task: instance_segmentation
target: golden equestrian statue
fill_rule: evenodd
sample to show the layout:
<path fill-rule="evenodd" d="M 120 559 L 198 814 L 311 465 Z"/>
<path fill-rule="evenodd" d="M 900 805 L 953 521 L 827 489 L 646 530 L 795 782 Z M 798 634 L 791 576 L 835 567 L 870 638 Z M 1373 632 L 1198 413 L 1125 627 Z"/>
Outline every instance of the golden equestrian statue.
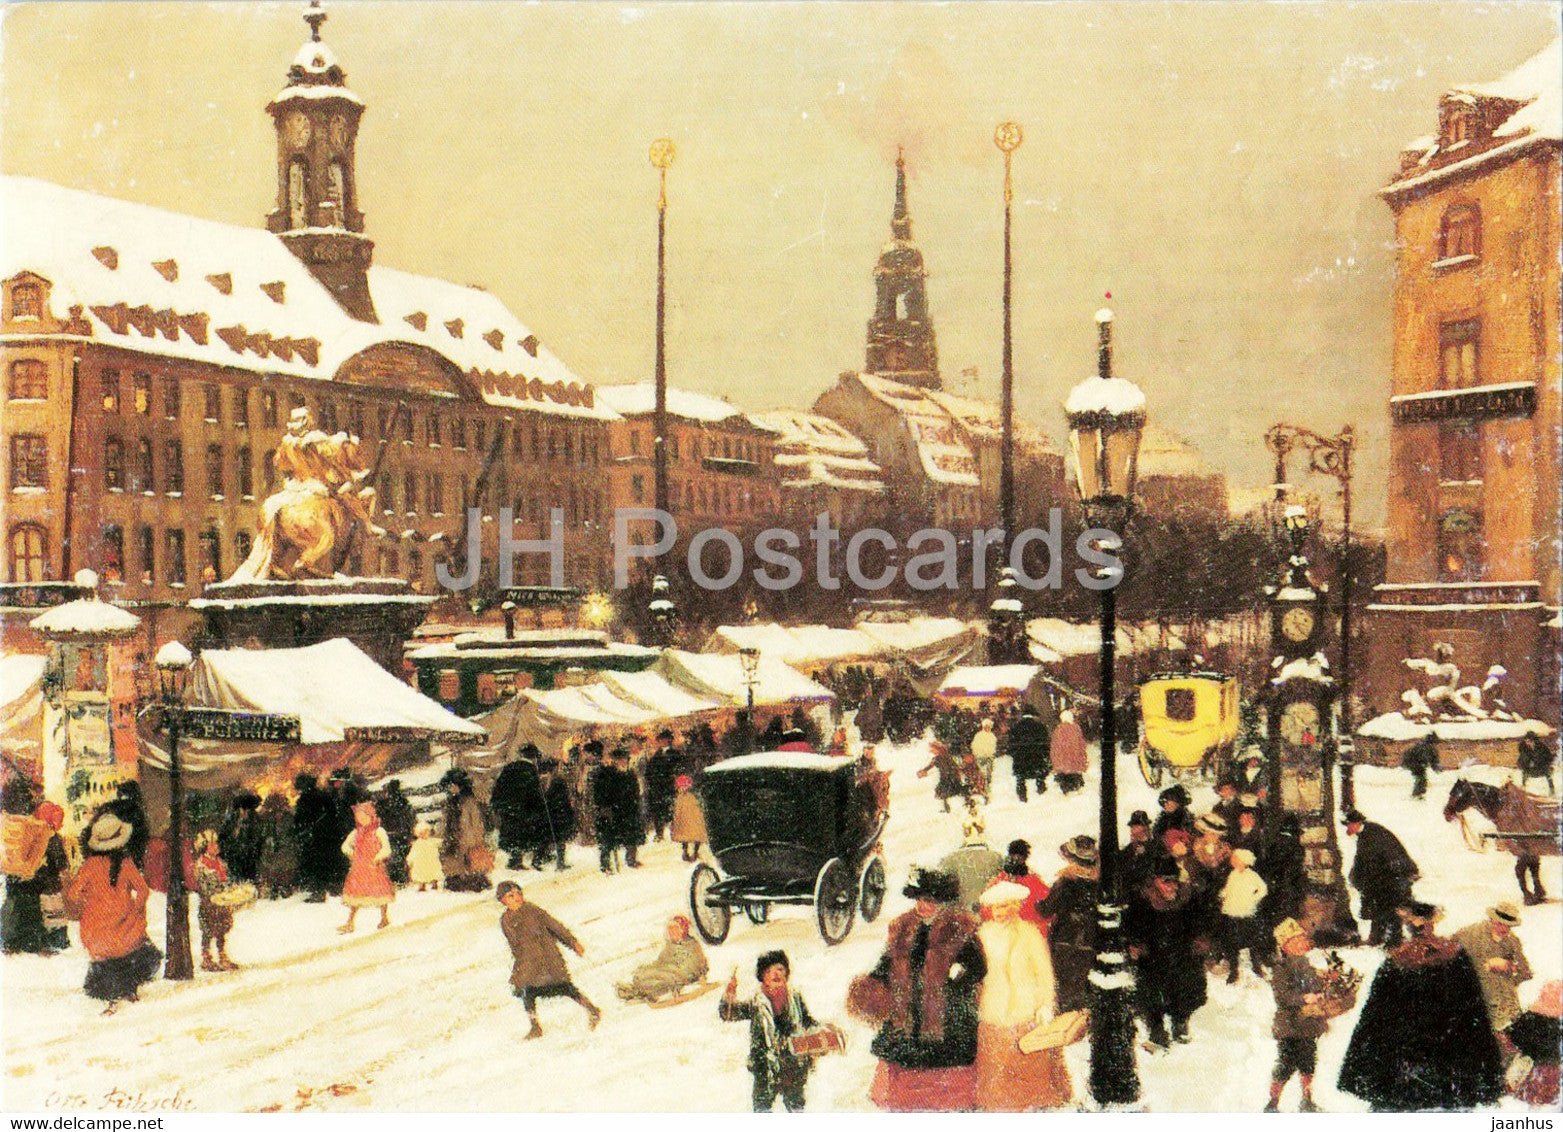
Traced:
<path fill-rule="evenodd" d="M 372 474 L 360 461 L 358 438 L 342 431 L 330 436 L 312 426 L 309 410 L 300 406 L 291 412 L 286 433 L 271 458 L 283 486 L 264 501 L 257 537 L 250 554 L 229 581 L 256 582 L 277 579 L 326 578 L 333 577 L 338 551 L 344 547 L 355 520 L 376 538 L 386 532 L 371 519 L 376 490 L 365 482 Z"/>

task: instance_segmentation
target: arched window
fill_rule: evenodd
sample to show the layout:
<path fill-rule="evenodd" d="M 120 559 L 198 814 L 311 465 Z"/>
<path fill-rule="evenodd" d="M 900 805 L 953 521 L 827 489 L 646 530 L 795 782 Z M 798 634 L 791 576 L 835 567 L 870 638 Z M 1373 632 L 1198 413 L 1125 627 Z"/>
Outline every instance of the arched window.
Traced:
<path fill-rule="evenodd" d="M 132 490 L 149 493 L 154 490 L 154 459 L 152 443 L 149 439 L 142 438 L 137 441 L 137 450 Z"/>
<path fill-rule="evenodd" d="M 117 437 L 110 436 L 105 440 L 104 453 L 104 468 L 105 488 L 111 491 L 122 491 L 124 487 L 124 453 L 122 441 Z"/>
<path fill-rule="evenodd" d="M 22 282 L 13 285 L 11 295 L 11 318 L 42 318 L 42 289 L 37 283 Z"/>
<path fill-rule="evenodd" d="M 47 568 L 47 536 L 43 528 L 35 524 L 19 524 L 11 529 L 9 537 L 10 569 L 10 581 L 15 582 L 40 582 L 45 580 Z"/>
<path fill-rule="evenodd" d="M 124 539 L 122 527 L 110 523 L 103 528 L 101 570 L 104 581 L 113 583 L 123 581 L 124 573 Z"/>
<path fill-rule="evenodd" d="M 302 159 L 295 159 L 289 164 L 287 199 L 290 228 L 297 229 L 307 227 L 308 205 L 305 189 L 305 167 Z"/>
<path fill-rule="evenodd" d="M 328 168 L 330 197 L 335 206 L 335 223 L 339 226 L 345 226 L 345 211 L 347 202 L 346 179 L 345 168 L 341 162 L 333 161 Z"/>
<path fill-rule="evenodd" d="M 22 359 L 11 363 L 10 370 L 9 395 L 10 399 L 46 399 L 48 395 L 47 368 L 43 361 L 35 359 Z"/>
<path fill-rule="evenodd" d="M 1479 209 L 1475 204 L 1463 203 L 1451 206 L 1443 215 L 1441 224 L 1439 258 L 1445 260 L 1463 257 L 1478 257 L 1480 253 L 1481 222 Z"/>

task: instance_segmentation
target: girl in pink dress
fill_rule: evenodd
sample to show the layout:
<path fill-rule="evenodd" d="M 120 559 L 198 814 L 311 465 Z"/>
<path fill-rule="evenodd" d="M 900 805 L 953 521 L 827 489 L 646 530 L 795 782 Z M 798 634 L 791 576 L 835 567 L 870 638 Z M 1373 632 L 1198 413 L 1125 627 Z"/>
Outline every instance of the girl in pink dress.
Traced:
<path fill-rule="evenodd" d="M 378 907 L 382 913 L 378 928 L 389 926 L 388 908 L 394 897 L 394 890 L 384 863 L 391 857 L 389 838 L 380 825 L 373 801 L 364 800 L 352 806 L 356 826 L 342 845 L 342 851 L 350 860 L 350 869 L 345 881 L 342 900 L 349 910 L 347 922 L 337 930 L 344 935 L 354 931 L 357 912 L 362 907 Z"/>

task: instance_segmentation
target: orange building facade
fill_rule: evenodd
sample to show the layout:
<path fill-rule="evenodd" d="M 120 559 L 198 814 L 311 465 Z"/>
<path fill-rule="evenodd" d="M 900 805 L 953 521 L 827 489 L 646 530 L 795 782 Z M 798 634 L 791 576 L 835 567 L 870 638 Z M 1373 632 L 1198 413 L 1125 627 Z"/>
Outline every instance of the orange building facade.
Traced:
<path fill-rule="evenodd" d="M 1403 659 L 1431 656 L 1436 643 L 1451 645 L 1465 682 L 1480 685 L 1493 664 L 1509 672 L 1500 692 L 1511 708 L 1557 722 L 1556 650 L 1559 589 L 1560 174 L 1559 51 L 1556 43 L 1497 82 L 1451 89 L 1439 102 L 1439 133 L 1408 146 L 1398 175 L 1381 193 L 1394 214 L 1398 253 L 1395 295 L 1387 581 L 1374 592 L 1364 629 L 1369 646 L 1362 691 L 1375 711 L 1395 710 L 1410 681 Z"/>

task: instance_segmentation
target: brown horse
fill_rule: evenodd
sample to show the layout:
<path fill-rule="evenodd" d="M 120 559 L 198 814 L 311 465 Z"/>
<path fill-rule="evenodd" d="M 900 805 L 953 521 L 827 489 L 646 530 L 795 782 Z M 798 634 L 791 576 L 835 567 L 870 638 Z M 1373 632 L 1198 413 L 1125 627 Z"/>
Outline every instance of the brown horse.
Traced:
<path fill-rule="evenodd" d="M 1498 831 L 1494 838 L 1500 848 L 1516 856 L 1515 872 L 1525 904 L 1530 905 L 1544 903 L 1546 896 L 1539 877 L 1540 856 L 1560 854 L 1558 801 L 1531 794 L 1511 782 L 1499 787 L 1460 778 L 1454 783 L 1444 810 L 1445 821 L 1453 821 L 1466 810 L 1475 808 L 1495 824 Z M 1532 885 L 1525 884 L 1528 875 Z"/>

